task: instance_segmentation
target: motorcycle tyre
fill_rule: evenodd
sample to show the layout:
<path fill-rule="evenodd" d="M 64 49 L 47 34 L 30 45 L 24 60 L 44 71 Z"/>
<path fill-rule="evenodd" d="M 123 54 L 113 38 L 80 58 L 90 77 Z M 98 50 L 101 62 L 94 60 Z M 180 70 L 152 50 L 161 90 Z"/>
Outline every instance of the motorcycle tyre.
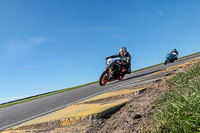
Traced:
<path fill-rule="evenodd" d="M 106 77 L 106 73 L 108 76 L 108 72 L 106 71 L 104 71 L 101 75 L 99 79 L 99 84 L 100 86 L 104 86 L 108 81 L 109 80 L 105 80 L 103 83 L 102 79 L 103 81 Z"/>
<path fill-rule="evenodd" d="M 168 62 L 168 60 L 165 60 L 164 64 L 165 66 Z"/>

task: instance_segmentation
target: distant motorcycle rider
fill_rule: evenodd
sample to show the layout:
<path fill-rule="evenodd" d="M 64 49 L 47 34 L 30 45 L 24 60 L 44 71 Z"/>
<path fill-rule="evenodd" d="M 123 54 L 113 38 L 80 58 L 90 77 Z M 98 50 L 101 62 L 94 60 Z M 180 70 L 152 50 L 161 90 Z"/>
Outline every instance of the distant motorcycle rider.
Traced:
<path fill-rule="evenodd" d="M 169 52 L 175 56 L 175 60 L 178 60 L 178 51 L 175 49 L 174 48 L 172 52 Z"/>
<path fill-rule="evenodd" d="M 125 67 L 126 68 L 122 70 L 122 73 L 125 74 L 130 74 L 131 72 L 131 56 L 127 50 L 127 48 L 126 47 L 122 47 L 121 49 L 120 47 L 120 52 L 114 55 L 113 55 L 106 57 L 105 56 L 105 60 L 108 60 L 110 58 L 114 58 L 118 57 L 123 61 L 119 63 L 121 64 L 121 65 Z M 112 75 L 113 77 L 114 73 L 114 71 Z"/>

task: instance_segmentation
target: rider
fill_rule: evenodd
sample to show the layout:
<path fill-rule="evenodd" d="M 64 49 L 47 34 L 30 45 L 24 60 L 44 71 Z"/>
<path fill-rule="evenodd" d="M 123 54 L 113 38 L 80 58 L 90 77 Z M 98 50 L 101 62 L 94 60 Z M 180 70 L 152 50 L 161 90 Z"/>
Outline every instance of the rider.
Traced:
<path fill-rule="evenodd" d="M 110 58 L 114 58 L 118 57 L 123 61 L 119 63 L 121 64 L 121 65 L 125 67 L 126 68 L 122 70 L 122 73 L 125 74 L 130 74 L 131 72 L 131 56 L 127 50 L 127 48 L 126 47 L 122 47 L 121 49 L 120 47 L 120 52 L 114 55 L 108 56 L 110 57 L 105 57 L 105 61 L 106 60 Z M 114 75 L 113 73 L 112 75 Z"/>
<path fill-rule="evenodd" d="M 178 60 L 178 51 L 175 49 L 174 48 L 172 52 L 169 52 L 175 56 L 175 60 Z"/>

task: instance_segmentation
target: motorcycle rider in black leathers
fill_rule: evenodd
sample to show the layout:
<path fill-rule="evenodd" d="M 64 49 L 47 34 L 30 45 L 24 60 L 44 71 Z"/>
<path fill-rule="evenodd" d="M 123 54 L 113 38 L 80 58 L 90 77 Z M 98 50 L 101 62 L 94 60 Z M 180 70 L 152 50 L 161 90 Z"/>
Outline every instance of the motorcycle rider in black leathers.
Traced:
<path fill-rule="evenodd" d="M 122 73 L 125 74 L 130 74 L 131 72 L 131 56 L 127 50 L 127 48 L 126 47 L 122 47 L 121 49 L 120 47 L 120 52 L 114 55 L 108 56 L 110 57 L 105 57 L 105 61 L 106 60 L 110 58 L 114 58 L 118 57 L 123 61 L 119 63 L 121 64 L 121 65 L 125 67 L 126 68 L 122 70 Z M 111 76 L 113 76 L 115 72 L 113 72 Z"/>
<path fill-rule="evenodd" d="M 175 60 L 178 60 L 178 51 L 175 49 L 174 48 L 172 52 L 169 52 L 175 56 Z"/>

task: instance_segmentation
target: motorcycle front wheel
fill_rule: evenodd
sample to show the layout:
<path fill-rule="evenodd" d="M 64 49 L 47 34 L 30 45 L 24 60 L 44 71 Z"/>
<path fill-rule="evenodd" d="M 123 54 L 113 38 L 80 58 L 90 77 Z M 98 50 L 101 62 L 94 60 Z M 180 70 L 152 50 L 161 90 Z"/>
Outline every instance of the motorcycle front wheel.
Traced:
<path fill-rule="evenodd" d="M 168 62 L 168 60 L 165 60 L 164 64 L 165 66 Z"/>
<path fill-rule="evenodd" d="M 99 79 L 99 84 L 100 86 L 104 86 L 108 81 L 108 77 L 109 75 L 107 71 L 104 71 L 101 75 Z"/>

